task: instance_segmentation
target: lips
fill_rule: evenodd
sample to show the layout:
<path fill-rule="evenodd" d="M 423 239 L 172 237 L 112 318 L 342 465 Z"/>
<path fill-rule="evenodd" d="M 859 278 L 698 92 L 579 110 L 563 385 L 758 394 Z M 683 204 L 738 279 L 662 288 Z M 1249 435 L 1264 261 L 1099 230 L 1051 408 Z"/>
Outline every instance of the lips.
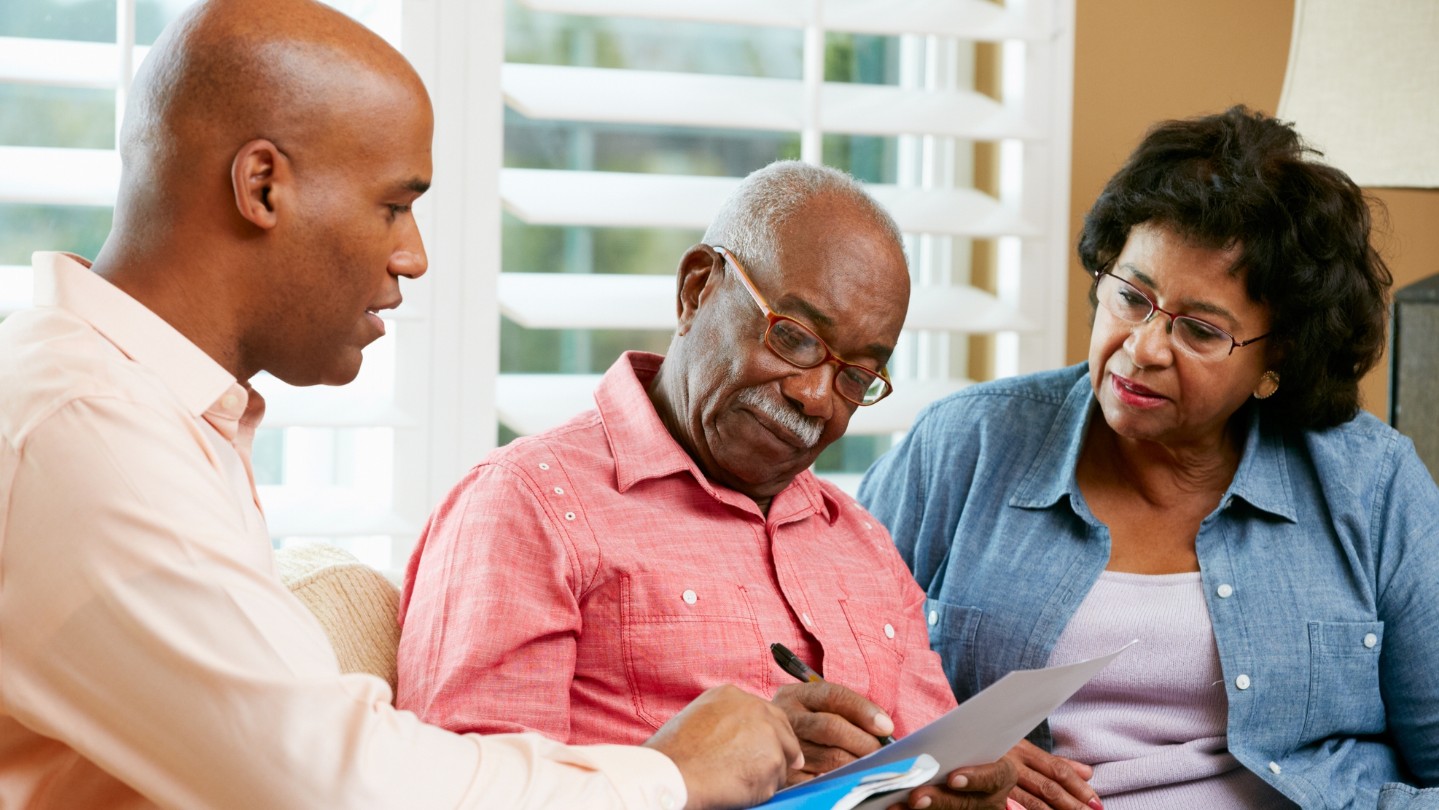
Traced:
<path fill-rule="evenodd" d="M 386 328 L 384 323 L 379 314 L 381 311 L 394 309 L 401 303 L 401 299 L 396 298 L 395 300 L 383 303 L 366 308 L 365 312 L 366 320 L 379 331 L 382 336 L 386 333 Z"/>
<path fill-rule="evenodd" d="M 1123 402 L 1131 406 L 1144 408 L 1158 406 L 1168 399 L 1152 389 L 1120 375 L 1111 373 L 1112 386 L 1115 394 Z"/>

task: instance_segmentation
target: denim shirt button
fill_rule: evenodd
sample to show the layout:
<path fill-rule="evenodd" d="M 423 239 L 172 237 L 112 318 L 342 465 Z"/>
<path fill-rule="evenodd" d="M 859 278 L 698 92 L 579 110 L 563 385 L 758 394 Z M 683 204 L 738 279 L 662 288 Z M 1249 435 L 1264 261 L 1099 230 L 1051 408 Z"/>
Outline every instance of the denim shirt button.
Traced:
<path fill-rule="evenodd" d="M 931 626 L 937 625 L 939 618 L 938 612 L 932 609 L 928 614 L 928 624 Z"/>
<path fill-rule="evenodd" d="M 1268 765 L 1268 768 L 1272 773 L 1277 775 L 1281 773 L 1282 770 L 1280 765 L 1276 762 L 1271 761 Z"/>
<path fill-rule="evenodd" d="M 1240 690 L 1245 690 L 1249 688 L 1251 684 L 1250 677 L 1246 674 L 1240 674 L 1235 680 L 1236 687 Z"/>
<path fill-rule="evenodd" d="M 1365 648 L 1371 649 L 1376 646 L 1378 640 L 1376 634 L 1372 633 L 1367 633 L 1363 639 L 1363 644 Z"/>
<path fill-rule="evenodd" d="M 1218 586 L 1216 590 L 1218 596 L 1223 599 L 1226 599 L 1233 595 L 1234 589 L 1230 584 L 1226 583 Z"/>

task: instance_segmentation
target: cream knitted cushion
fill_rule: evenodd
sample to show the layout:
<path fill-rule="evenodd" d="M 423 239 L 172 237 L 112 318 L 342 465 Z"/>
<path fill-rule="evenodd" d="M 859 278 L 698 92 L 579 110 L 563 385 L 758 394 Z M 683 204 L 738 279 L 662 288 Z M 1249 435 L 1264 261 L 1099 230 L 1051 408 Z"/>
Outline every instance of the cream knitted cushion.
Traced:
<path fill-rule="evenodd" d="M 348 552 L 332 545 L 310 544 L 285 548 L 275 552 L 277 567 L 283 582 L 317 618 L 330 640 L 343 672 L 362 672 L 377 675 L 388 682 L 393 694 L 396 684 L 396 657 L 400 631 L 397 619 L 399 592 L 395 584 L 379 571 L 364 564 Z"/>

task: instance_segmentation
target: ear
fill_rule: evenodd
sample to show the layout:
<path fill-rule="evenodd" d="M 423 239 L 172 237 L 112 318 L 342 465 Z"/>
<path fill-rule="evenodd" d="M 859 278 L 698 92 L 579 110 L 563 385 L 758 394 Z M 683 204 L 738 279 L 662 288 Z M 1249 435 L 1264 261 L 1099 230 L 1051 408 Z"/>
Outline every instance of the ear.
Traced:
<path fill-rule="evenodd" d="M 677 334 L 684 335 L 689 331 L 701 305 L 713 297 L 724 278 L 723 266 L 724 261 L 720 254 L 707 245 L 700 244 L 692 247 L 682 256 L 678 270 L 677 318 L 678 322 Z"/>
<path fill-rule="evenodd" d="M 278 223 L 277 208 L 278 200 L 288 188 L 292 176 L 288 159 L 273 142 L 266 139 L 257 139 L 246 143 L 238 150 L 232 163 L 231 176 L 236 206 L 241 216 L 261 229 L 269 230 Z"/>

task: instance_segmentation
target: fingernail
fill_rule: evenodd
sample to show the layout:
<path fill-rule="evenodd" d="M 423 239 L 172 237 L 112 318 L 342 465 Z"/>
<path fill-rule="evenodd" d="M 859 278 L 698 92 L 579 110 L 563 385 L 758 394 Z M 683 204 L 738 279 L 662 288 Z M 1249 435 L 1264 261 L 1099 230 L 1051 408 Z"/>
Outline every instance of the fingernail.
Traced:
<path fill-rule="evenodd" d="M 801 751 L 796 757 L 794 762 L 791 767 L 796 770 L 802 769 L 805 763 L 804 754 Z"/>
<path fill-rule="evenodd" d="M 916 810 L 924 810 L 929 807 L 933 800 L 927 795 L 922 797 L 911 806 Z"/>
<path fill-rule="evenodd" d="M 877 730 L 881 736 L 886 736 L 893 733 L 894 729 L 893 721 L 885 714 L 881 712 L 874 715 L 874 723 Z"/>
<path fill-rule="evenodd" d="M 1104 810 L 1104 806 L 1098 795 L 1089 800 L 1087 804 L 1095 810 Z"/>
<path fill-rule="evenodd" d="M 969 781 L 967 776 L 960 774 L 952 777 L 949 781 L 950 787 L 954 789 L 962 789 L 968 786 Z"/>

